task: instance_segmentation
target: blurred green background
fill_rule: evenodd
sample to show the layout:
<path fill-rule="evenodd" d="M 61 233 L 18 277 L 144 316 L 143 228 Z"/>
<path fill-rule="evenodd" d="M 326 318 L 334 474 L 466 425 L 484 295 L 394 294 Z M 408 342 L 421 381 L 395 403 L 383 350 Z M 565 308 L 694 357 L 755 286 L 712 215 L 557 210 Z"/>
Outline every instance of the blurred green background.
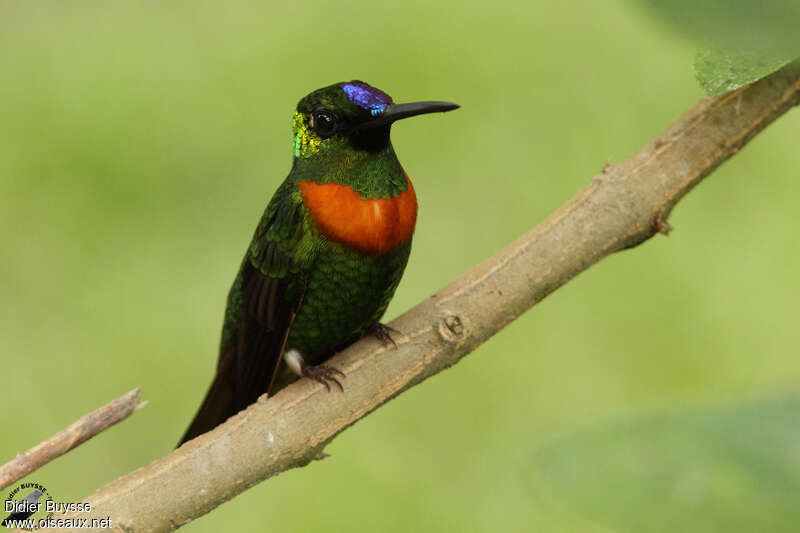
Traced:
<path fill-rule="evenodd" d="M 393 143 L 417 190 L 421 210 L 410 263 L 387 317 L 397 315 L 508 243 L 563 203 L 611 161 L 629 156 L 703 96 L 690 68 L 696 44 L 633 1 L 475 4 L 456 2 L 353 3 L 147 2 L 7 2 L 0 4 L 0 339 L 4 376 L 0 461 L 5 461 L 97 406 L 139 385 L 150 405 L 132 418 L 31 476 L 61 499 L 76 499 L 170 451 L 194 413 L 212 376 L 226 293 L 260 214 L 291 164 L 290 120 L 296 100 L 317 87 L 357 77 L 386 90 L 397 100 L 444 99 L 461 103 L 459 112 L 404 121 L 393 129 Z M 800 493 L 800 404 L 792 394 L 800 383 L 797 220 L 800 113 L 793 112 L 772 126 L 680 203 L 669 220 L 676 231 L 601 262 L 548 298 L 458 365 L 408 392 L 342 434 L 326 450 L 333 458 L 272 478 L 186 527 L 187 531 L 586 531 L 754 531 L 768 519 L 771 531 L 790 531 L 798 516 L 775 502 Z"/>

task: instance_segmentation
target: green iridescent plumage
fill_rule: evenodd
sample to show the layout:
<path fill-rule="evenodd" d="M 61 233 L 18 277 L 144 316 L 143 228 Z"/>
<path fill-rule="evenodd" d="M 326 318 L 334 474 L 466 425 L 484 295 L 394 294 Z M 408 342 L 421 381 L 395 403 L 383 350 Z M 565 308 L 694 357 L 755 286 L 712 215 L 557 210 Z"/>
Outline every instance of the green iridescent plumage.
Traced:
<path fill-rule="evenodd" d="M 269 203 L 257 227 L 228 296 L 216 376 L 199 412 L 181 442 L 213 428 L 266 392 L 271 394 L 295 379 L 289 368 L 327 384 L 337 370 L 318 365 L 358 338 L 382 316 L 399 283 L 409 255 L 416 208 L 413 192 L 389 140 L 390 125 L 394 120 L 428 112 L 455 109 L 456 105 L 440 102 L 395 105 L 387 94 L 361 82 L 345 82 L 317 90 L 300 101 L 293 119 L 294 157 L 292 169 Z M 391 239 L 372 247 L 360 244 L 358 230 L 371 233 L 371 215 Z M 310 193 L 317 194 L 314 205 L 326 212 L 324 222 L 308 203 Z M 329 229 L 330 224 L 347 232 L 347 240 Z M 285 354 L 293 354 L 287 364 L 281 361 Z M 329 205 L 345 197 L 348 203 Z M 352 227 L 347 217 L 353 217 L 358 225 Z M 365 213 L 369 223 L 357 218 Z"/>

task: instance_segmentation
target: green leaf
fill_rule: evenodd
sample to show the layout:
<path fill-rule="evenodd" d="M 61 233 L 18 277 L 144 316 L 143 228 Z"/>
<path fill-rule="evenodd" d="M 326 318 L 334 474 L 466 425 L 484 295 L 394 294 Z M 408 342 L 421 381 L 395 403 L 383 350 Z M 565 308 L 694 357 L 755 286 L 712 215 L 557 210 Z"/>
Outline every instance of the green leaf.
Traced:
<path fill-rule="evenodd" d="M 561 501 L 567 509 L 594 523 L 618 532 L 749 533 L 755 531 L 796 532 L 800 523 L 800 398 L 783 398 L 740 406 L 681 412 L 651 414 L 585 429 L 549 444 L 535 456 L 536 477 L 550 497 Z"/>
<path fill-rule="evenodd" d="M 800 3 L 796 0 L 763 0 L 758 2 L 738 0 L 637 0 L 638 4 L 642 5 L 652 14 L 697 44 L 700 50 L 695 59 L 695 70 L 697 79 L 708 94 L 720 94 L 757 80 L 773 72 L 800 55 Z"/>
<path fill-rule="evenodd" d="M 765 53 L 727 51 L 715 48 L 700 51 L 696 54 L 694 66 L 696 78 L 708 95 L 716 95 L 729 91 L 758 80 L 774 72 L 790 62 L 794 57 L 781 55 L 769 55 Z"/>

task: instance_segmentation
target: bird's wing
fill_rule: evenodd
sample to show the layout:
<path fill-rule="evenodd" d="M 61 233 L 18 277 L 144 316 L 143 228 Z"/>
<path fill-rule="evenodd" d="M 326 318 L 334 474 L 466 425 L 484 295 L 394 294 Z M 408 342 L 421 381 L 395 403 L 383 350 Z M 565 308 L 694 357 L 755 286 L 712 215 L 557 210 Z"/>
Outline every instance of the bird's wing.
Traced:
<path fill-rule="evenodd" d="M 316 242 L 309 230 L 310 221 L 299 192 L 293 184 L 286 182 L 276 193 L 263 215 L 233 286 L 229 294 L 217 371 L 215 378 L 199 411 L 183 438 L 181 443 L 211 429 L 256 400 L 261 394 L 268 392 L 278 370 L 291 324 L 303 298 L 306 275 L 316 253 Z"/>

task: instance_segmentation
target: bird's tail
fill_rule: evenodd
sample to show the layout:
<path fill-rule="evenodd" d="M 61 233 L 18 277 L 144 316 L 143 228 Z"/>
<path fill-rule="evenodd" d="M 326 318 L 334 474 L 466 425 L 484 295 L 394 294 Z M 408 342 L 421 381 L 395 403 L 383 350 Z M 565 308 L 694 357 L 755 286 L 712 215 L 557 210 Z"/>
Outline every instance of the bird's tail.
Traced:
<path fill-rule="evenodd" d="M 201 406 L 179 443 L 178 446 L 216 427 L 238 411 L 234 405 L 234 397 L 233 378 L 230 364 L 232 357 L 222 357 L 222 364 L 218 367 L 217 372 Z"/>

